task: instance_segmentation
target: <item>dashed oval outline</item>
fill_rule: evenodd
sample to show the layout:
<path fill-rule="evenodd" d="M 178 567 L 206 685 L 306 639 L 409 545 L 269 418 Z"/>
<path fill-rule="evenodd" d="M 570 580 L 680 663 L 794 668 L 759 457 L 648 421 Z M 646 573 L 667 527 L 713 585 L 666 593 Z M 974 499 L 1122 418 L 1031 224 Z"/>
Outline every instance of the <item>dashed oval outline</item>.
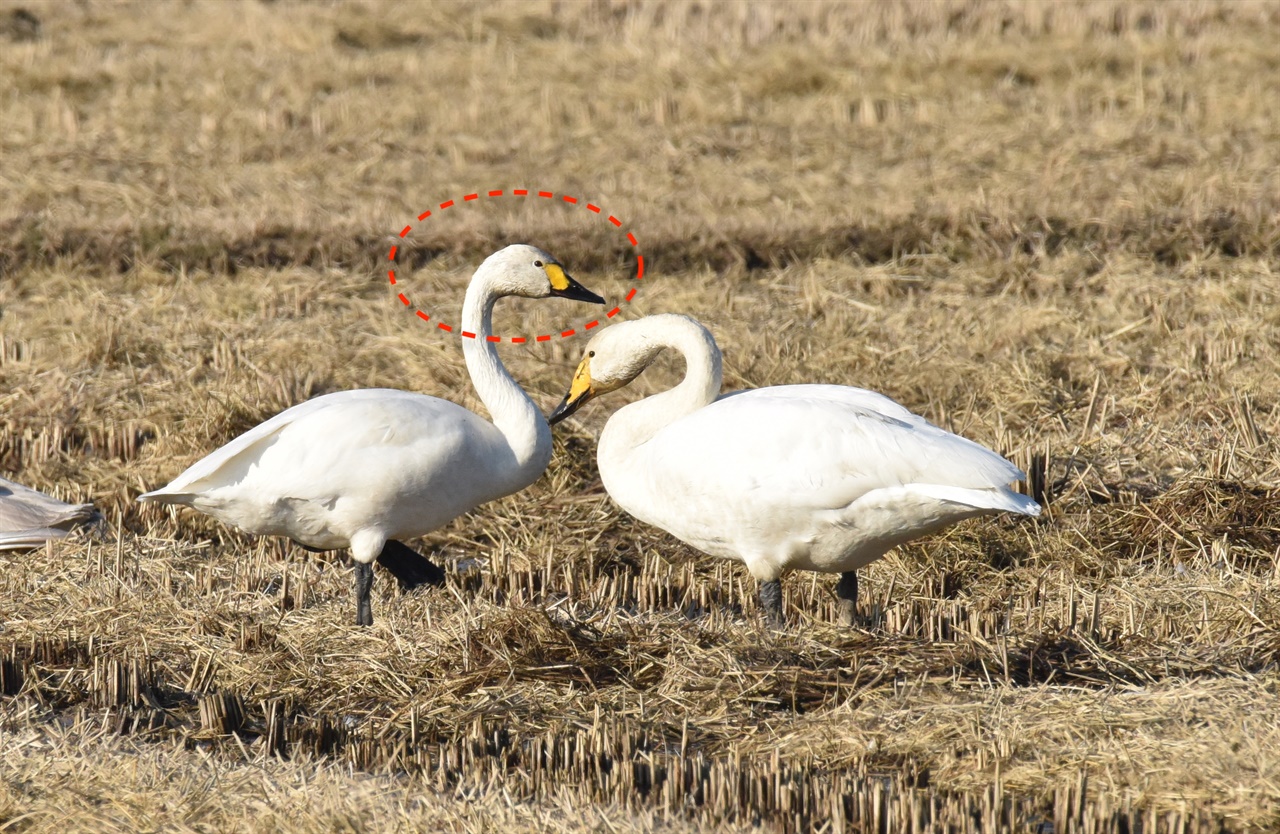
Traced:
<path fill-rule="evenodd" d="M 507 337 L 491 335 L 486 338 L 491 342 L 507 342 L 515 344 L 548 342 L 554 338 L 568 339 L 599 326 L 602 320 L 596 319 L 585 323 L 581 329 L 571 328 L 556 333 L 540 334 L 530 337 L 523 336 Z M 568 205 L 581 206 L 607 220 L 624 235 L 631 246 L 638 250 L 639 244 L 633 232 L 623 229 L 623 222 L 599 206 L 562 193 L 560 200 Z M 396 298 L 426 324 L 432 323 L 432 316 L 422 308 L 414 305 L 404 292 L 397 291 Z M 479 191 L 464 195 L 461 199 L 464 204 L 482 199 L 503 197 L 508 193 L 502 189 L 494 189 L 483 193 Z M 553 200 L 557 198 L 553 191 L 522 189 L 510 189 L 510 197 L 524 197 L 533 196 Z M 438 209 L 425 211 L 416 217 L 420 224 L 437 213 L 455 207 L 459 203 L 454 198 L 438 203 Z M 437 319 L 434 326 L 438 331 L 452 334 L 456 332 L 462 338 L 477 338 L 477 334 L 457 328 Z M 644 272 L 644 257 L 636 251 L 637 262 L 635 282 L 642 280 Z M 414 224 L 410 223 L 398 232 L 398 238 L 405 239 L 414 230 Z M 622 304 L 631 303 L 638 291 L 638 286 L 633 286 L 627 293 Z M 396 291 L 397 280 L 394 268 L 388 268 L 389 285 Z M 608 310 L 603 318 L 611 319 L 621 312 L 621 304 Z M 399 244 L 392 244 L 387 259 L 394 264 Z"/>

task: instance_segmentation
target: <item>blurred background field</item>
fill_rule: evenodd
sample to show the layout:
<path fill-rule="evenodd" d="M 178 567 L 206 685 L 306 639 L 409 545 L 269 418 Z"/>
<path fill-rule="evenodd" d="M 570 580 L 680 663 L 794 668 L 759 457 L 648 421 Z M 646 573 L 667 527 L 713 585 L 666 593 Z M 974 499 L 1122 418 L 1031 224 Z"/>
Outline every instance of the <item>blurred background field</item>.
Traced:
<path fill-rule="evenodd" d="M 1255 2 L 556 3 L 0 2 L 0 473 L 104 512 L 100 531 L 35 553 L 0 555 L 0 830 L 9 831 L 893 831 L 933 830 L 1262 831 L 1280 826 L 1280 521 L 1276 382 L 1280 340 L 1280 4 Z M 581 282 L 617 303 L 635 283 L 633 247 L 584 208 L 505 196 L 439 213 L 403 242 L 395 234 L 424 209 L 471 192 L 518 187 L 572 195 L 604 207 L 637 236 L 647 275 L 624 317 L 681 310 L 709 324 L 725 352 L 729 388 L 820 380 L 871 388 L 1018 461 L 1047 510 L 1039 521 L 981 520 L 902 548 L 864 572 L 864 629 L 833 628 L 832 577 L 798 574 L 784 583 L 791 629 L 776 635 L 760 629 L 750 578 L 622 515 L 601 491 L 593 438 L 617 403 L 672 384 L 682 369 L 672 361 L 558 429 L 556 458 L 544 480 L 427 538 L 451 574 L 446 589 L 401 595 L 379 577 L 374 629 L 350 627 L 350 572 L 340 558 L 241 536 L 199 515 L 137 506 L 132 499 L 264 418 L 313 395 L 360 386 L 406 387 L 478 408 L 456 342 L 407 314 L 386 285 L 387 249 L 397 242 L 401 284 L 454 321 L 469 272 L 494 248 L 523 240 L 551 250 Z M 548 410 L 566 389 L 582 339 L 501 348 L 511 371 Z M 500 331 L 579 326 L 593 312 L 559 301 L 499 305 Z"/>

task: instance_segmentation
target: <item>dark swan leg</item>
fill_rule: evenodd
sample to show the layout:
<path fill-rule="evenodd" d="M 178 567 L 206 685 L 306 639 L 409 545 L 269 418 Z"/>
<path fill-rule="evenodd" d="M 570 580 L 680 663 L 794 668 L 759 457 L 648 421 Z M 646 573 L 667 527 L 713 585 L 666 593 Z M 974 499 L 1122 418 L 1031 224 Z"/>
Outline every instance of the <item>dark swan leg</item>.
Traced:
<path fill-rule="evenodd" d="M 835 590 L 837 600 L 837 620 L 840 625 L 851 626 L 855 623 L 857 611 L 858 591 L 858 579 L 856 571 L 842 572 L 841 578 L 837 584 Z"/>
<path fill-rule="evenodd" d="M 784 626 L 784 620 L 782 604 L 782 590 L 780 578 L 774 580 L 766 581 L 759 583 L 759 602 L 767 625 L 772 628 L 780 628 Z"/>
<path fill-rule="evenodd" d="M 371 607 L 371 590 L 373 579 L 373 570 L 371 564 L 356 562 L 354 566 L 355 570 L 355 592 L 357 612 L 356 625 L 361 626 L 370 626 L 373 622 Z"/>
<path fill-rule="evenodd" d="M 411 590 L 424 585 L 443 585 L 445 581 L 445 571 L 425 557 L 398 541 L 388 539 L 376 561 L 396 578 L 401 590 Z"/>

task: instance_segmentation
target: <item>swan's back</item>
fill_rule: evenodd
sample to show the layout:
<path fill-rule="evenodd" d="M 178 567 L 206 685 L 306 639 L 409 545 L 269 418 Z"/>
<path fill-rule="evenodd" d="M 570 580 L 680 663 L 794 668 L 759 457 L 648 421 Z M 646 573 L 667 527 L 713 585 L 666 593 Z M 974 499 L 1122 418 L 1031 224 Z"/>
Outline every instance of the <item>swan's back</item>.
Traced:
<path fill-rule="evenodd" d="M 608 425 L 600 447 L 600 470 L 610 494 L 629 512 L 714 555 L 745 559 L 789 560 L 792 567 L 829 569 L 841 562 L 864 564 L 898 543 L 971 515 L 1002 511 L 1038 514 L 1036 502 L 1007 488 L 1024 474 L 999 454 L 935 426 L 886 397 L 866 390 L 830 385 L 792 385 L 731 393 L 665 426 L 648 441 L 630 451 L 610 442 Z"/>
<path fill-rule="evenodd" d="M 805 384 L 780 386 L 730 393 L 674 425 L 700 437 L 715 433 L 731 444 L 749 441 L 763 447 L 762 452 L 791 462 L 790 472 L 803 469 L 829 477 L 865 479 L 875 485 L 927 483 L 968 488 L 1000 487 L 1026 477 L 1020 469 L 994 451 L 933 425 L 886 396 L 868 390 L 836 385 Z"/>
<path fill-rule="evenodd" d="M 1002 487 L 1025 476 L 1016 466 L 989 449 L 937 427 L 883 395 L 857 388 L 815 384 L 781 386 L 730 393 L 664 428 L 651 440 L 649 454 L 660 471 L 694 471 L 725 486 L 737 484 L 740 489 L 766 489 L 784 496 L 799 491 L 818 504 L 832 507 L 845 505 L 867 490 L 910 484 L 929 484 L 974 489 Z"/>

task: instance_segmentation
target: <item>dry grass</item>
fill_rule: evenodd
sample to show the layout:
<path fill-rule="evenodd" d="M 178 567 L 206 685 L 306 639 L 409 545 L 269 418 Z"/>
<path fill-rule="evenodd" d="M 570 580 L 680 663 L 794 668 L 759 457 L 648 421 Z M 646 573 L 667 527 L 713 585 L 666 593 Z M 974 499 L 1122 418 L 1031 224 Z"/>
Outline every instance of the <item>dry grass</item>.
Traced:
<path fill-rule="evenodd" d="M 69 499 L 94 500 L 108 518 L 103 530 L 49 550 L 0 560 L 0 830 L 576 831 L 1013 829 L 1054 821 L 1056 830 L 1268 830 L 1279 823 L 1280 505 L 1277 501 L 1280 216 L 1277 6 L 1265 3 L 900 4 L 322 4 L 190 2 L 153 15 L 138 5 L 0 4 L 0 470 Z M 602 492 L 591 458 L 607 400 L 558 433 L 557 458 L 544 480 L 429 537 L 451 574 L 445 590 L 403 595 L 378 580 L 374 629 L 350 627 L 350 572 L 337 560 L 241 536 L 198 515 L 135 505 L 133 497 L 263 418 L 314 394 L 371 384 L 413 388 L 477 407 L 456 344 L 404 314 L 380 278 L 393 232 L 431 203 L 483 188 L 550 188 L 604 204 L 634 228 L 650 268 L 630 315 L 679 309 L 707 321 L 725 349 L 730 387 L 819 380 L 871 387 L 1020 461 L 1049 503 L 1041 521 L 985 520 L 903 548 L 865 572 L 864 630 L 833 629 L 830 578 L 801 574 L 785 583 L 791 631 L 760 631 L 749 579 L 618 513 Z M 616 299 L 628 289 L 629 247 L 581 212 L 513 201 L 441 215 L 401 251 L 401 279 L 452 317 L 477 258 L 504 243 L 524 239 L 552 249 L 588 285 Z M 510 368 L 546 407 L 562 394 L 580 343 L 502 348 Z M 562 302 L 502 306 L 501 328 L 547 328 L 583 313 Z M 649 372 L 630 397 L 670 384 L 678 367 Z"/>

